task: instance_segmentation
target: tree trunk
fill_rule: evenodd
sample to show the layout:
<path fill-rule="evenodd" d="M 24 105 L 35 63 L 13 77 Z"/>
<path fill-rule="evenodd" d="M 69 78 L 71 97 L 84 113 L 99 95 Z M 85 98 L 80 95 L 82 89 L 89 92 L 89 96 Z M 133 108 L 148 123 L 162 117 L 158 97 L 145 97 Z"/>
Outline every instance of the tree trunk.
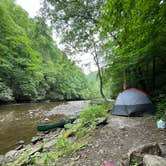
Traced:
<path fill-rule="evenodd" d="M 127 87 L 126 76 L 126 70 L 124 70 L 123 79 L 123 89 L 124 91 Z"/>
<path fill-rule="evenodd" d="M 152 73 L 153 71 L 152 76 L 152 84 L 153 92 L 155 90 L 156 86 L 156 73 L 155 75 L 156 71 L 156 61 L 155 57 L 153 57 L 153 63 L 152 61 L 153 65 Z"/>
<path fill-rule="evenodd" d="M 93 40 L 93 44 L 94 50 L 93 57 L 98 70 L 98 73 L 100 85 L 100 93 L 102 97 L 105 101 L 107 100 L 104 94 L 103 89 L 103 82 L 102 71 L 100 67 L 97 55 L 96 46 L 94 41 Z"/>
<path fill-rule="evenodd" d="M 145 79 L 143 73 L 142 68 L 139 66 L 137 69 L 137 73 L 139 81 L 138 79 L 138 81 L 142 89 L 146 91 L 147 88 L 146 87 Z"/>

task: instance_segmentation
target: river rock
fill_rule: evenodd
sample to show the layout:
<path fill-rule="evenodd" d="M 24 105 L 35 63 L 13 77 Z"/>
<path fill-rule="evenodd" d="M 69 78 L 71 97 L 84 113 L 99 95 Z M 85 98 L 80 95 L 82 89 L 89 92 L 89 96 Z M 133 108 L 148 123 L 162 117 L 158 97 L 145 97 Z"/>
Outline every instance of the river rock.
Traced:
<path fill-rule="evenodd" d="M 5 159 L 10 162 L 10 161 L 14 161 L 16 158 L 17 154 L 17 150 L 12 150 L 8 152 L 5 154 Z"/>
<path fill-rule="evenodd" d="M 39 141 L 43 140 L 43 136 L 41 134 L 40 136 L 36 136 L 31 139 L 31 143 L 34 144 L 35 144 Z"/>
<path fill-rule="evenodd" d="M 128 153 L 128 157 L 129 161 L 130 164 L 134 162 L 137 162 L 139 166 L 140 165 L 143 163 L 143 158 L 145 154 L 157 155 L 161 155 L 161 151 L 158 144 L 156 143 L 148 143 L 150 144 L 145 144 L 135 148 L 131 148 Z"/>
<path fill-rule="evenodd" d="M 108 124 L 107 123 L 107 118 L 103 117 L 99 118 L 98 117 L 95 121 L 97 126 L 104 125 Z"/>
<path fill-rule="evenodd" d="M 46 117 L 45 119 L 44 117 L 44 121 L 48 121 L 50 120 Z"/>
<path fill-rule="evenodd" d="M 18 143 L 20 145 L 22 145 L 26 142 L 24 140 L 20 140 Z"/>
<path fill-rule="evenodd" d="M 151 155 L 145 155 L 143 159 L 143 165 L 146 166 L 166 166 L 166 158 L 160 157 L 161 156 Z"/>
<path fill-rule="evenodd" d="M 45 151 L 50 149 L 51 147 L 55 146 L 55 145 L 57 141 L 58 140 L 54 139 L 44 144 L 43 148 Z"/>
<path fill-rule="evenodd" d="M 157 144 L 159 145 L 161 152 L 161 156 L 166 157 L 166 144 L 162 143 Z"/>
<path fill-rule="evenodd" d="M 24 147 L 24 145 L 19 145 L 16 149 L 17 151 L 23 149 Z"/>
<path fill-rule="evenodd" d="M 5 163 L 5 156 L 4 155 L 0 155 L 0 166 L 4 161 Z"/>
<path fill-rule="evenodd" d="M 30 150 L 29 151 L 28 155 L 30 156 L 36 153 L 37 152 L 41 152 L 43 148 L 42 147 L 41 145 L 38 145 L 34 147 Z"/>
<path fill-rule="evenodd" d="M 46 131 L 42 132 L 46 135 L 50 133 L 50 130 Z"/>

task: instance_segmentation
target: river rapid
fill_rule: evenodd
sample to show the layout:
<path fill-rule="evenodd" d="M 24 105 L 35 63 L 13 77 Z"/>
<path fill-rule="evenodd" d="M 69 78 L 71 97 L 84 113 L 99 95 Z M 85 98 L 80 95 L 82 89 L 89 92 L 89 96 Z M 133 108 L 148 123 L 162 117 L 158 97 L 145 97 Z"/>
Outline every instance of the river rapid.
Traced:
<path fill-rule="evenodd" d="M 30 142 L 31 138 L 37 134 L 36 126 L 38 125 L 45 124 L 50 124 L 58 122 L 60 120 L 66 116 L 74 115 L 79 114 L 79 112 L 89 106 L 89 101 L 72 101 L 70 102 L 66 102 L 34 103 L 15 104 L 5 105 L 0 105 L 0 154 L 4 154 L 8 151 L 15 148 L 19 145 L 19 141 L 22 140 L 27 144 Z"/>

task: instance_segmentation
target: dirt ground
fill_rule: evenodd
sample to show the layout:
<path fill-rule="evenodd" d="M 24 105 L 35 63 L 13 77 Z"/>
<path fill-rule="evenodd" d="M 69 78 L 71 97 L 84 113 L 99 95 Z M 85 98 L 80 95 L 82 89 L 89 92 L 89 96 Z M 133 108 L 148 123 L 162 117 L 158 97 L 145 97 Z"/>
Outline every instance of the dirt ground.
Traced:
<path fill-rule="evenodd" d="M 108 124 L 102 127 L 100 127 L 96 130 L 94 134 L 94 138 L 91 141 L 87 147 L 77 152 L 76 157 L 71 156 L 67 158 L 65 158 L 61 161 L 61 165 L 74 166 L 101 166 L 105 162 L 109 162 L 113 163 L 117 166 L 117 162 L 123 155 L 127 153 L 130 148 L 138 146 L 147 143 L 157 142 L 160 143 L 166 143 L 166 129 L 161 130 L 156 128 L 156 123 L 146 118 L 140 117 L 132 117 L 134 118 L 126 117 L 114 116 L 110 116 L 108 119 Z"/>

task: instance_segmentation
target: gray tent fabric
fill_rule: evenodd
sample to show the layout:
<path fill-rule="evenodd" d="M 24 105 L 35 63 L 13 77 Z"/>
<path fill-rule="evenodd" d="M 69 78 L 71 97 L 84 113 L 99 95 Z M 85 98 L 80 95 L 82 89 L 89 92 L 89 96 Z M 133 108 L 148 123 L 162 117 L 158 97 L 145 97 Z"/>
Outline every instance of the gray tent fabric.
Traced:
<path fill-rule="evenodd" d="M 131 116 L 144 116 L 148 114 L 154 114 L 155 112 L 155 108 L 153 104 L 146 94 L 143 91 L 136 88 L 130 88 L 125 90 L 120 93 L 119 94 L 117 98 L 114 106 L 111 113 L 114 115 Z"/>

